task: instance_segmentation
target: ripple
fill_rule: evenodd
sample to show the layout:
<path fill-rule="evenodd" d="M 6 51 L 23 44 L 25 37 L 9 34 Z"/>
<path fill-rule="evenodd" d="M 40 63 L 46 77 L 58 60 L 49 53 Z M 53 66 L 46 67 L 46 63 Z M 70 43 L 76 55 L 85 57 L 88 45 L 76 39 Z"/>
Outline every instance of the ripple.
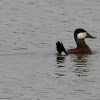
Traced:
<path fill-rule="evenodd" d="M 15 49 L 12 50 L 28 50 L 28 48 L 25 48 L 19 47 Z"/>

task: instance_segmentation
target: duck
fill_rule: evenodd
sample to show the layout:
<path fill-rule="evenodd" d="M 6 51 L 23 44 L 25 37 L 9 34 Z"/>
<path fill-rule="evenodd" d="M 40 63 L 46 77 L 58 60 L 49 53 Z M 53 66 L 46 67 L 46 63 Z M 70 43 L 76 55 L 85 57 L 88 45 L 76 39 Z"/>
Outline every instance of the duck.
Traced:
<path fill-rule="evenodd" d="M 87 54 L 92 54 L 92 52 L 88 45 L 86 44 L 85 39 L 88 38 L 94 39 L 97 38 L 91 35 L 85 30 L 81 28 L 79 28 L 75 30 L 74 33 L 74 37 L 77 47 L 74 49 L 70 49 L 66 51 L 66 50 L 62 42 L 57 41 L 56 45 L 56 49 L 57 49 L 59 55 L 61 55 L 63 51 L 66 55 L 71 54 L 77 54 L 75 55 L 82 54 L 80 55 Z"/>

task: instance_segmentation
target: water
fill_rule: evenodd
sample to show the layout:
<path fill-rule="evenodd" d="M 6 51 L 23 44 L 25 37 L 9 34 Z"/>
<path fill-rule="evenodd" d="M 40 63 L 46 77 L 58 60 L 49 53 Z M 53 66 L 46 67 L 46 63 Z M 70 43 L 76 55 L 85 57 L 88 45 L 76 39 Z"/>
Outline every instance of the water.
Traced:
<path fill-rule="evenodd" d="M 99 26 L 100 26 L 100 0 L 0 0 L 0 100 L 99 100 L 100 98 L 100 62 L 99 64 L 100 58 L 100 39 L 99 34 L 100 30 Z M 79 56 L 75 55 L 61 56 L 57 56 L 56 46 L 55 45 L 56 41 L 62 41 L 67 49 L 76 47 L 73 37 L 73 32 L 76 28 L 80 28 L 80 27 L 85 29 L 92 35 L 97 37 L 97 39 L 87 39 L 86 41 L 89 46 L 93 52 L 93 55 L 84 55 Z"/>

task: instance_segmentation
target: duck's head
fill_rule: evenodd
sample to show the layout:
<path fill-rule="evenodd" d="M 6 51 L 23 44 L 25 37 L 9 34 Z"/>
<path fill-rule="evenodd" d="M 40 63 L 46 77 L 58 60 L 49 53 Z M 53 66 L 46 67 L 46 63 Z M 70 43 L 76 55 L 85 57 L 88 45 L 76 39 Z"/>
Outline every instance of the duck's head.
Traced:
<path fill-rule="evenodd" d="M 93 39 L 97 38 L 91 35 L 86 31 L 84 29 L 78 28 L 80 29 L 76 29 L 74 33 L 74 36 L 75 40 L 84 40 L 86 38 L 91 38 Z"/>

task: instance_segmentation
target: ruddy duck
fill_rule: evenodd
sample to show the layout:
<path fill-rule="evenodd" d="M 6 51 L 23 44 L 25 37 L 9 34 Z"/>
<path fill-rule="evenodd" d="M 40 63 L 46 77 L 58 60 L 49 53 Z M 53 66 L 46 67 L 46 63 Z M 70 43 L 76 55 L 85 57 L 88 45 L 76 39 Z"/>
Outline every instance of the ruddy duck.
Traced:
<path fill-rule="evenodd" d="M 91 39 L 97 38 L 92 36 L 88 33 L 88 32 L 83 29 L 79 28 L 81 29 L 76 29 L 74 33 L 74 38 L 76 42 L 77 46 L 75 49 L 70 49 L 66 51 L 61 41 L 60 43 L 59 40 L 56 44 L 56 47 L 59 54 L 61 54 L 63 51 L 66 55 L 71 54 L 92 54 L 92 51 L 91 50 L 85 42 L 84 40 L 87 38 L 93 38 Z"/>

